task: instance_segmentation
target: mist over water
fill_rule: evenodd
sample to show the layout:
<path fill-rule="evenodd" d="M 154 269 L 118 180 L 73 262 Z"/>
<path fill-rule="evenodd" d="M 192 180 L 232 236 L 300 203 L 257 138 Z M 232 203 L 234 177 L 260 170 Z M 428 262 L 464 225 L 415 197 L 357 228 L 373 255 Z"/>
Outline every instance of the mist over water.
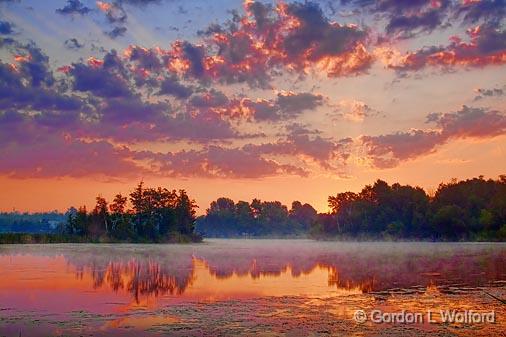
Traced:
<path fill-rule="evenodd" d="M 354 298 L 364 296 L 416 295 L 424 294 L 431 286 L 446 294 L 454 294 L 484 287 L 498 287 L 503 289 L 506 282 L 506 244 L 493 243 L 337 242 L 319 242 L 307 240 L 228 240 L 212 239 L 200 244 L 176 245 L 108 244 L 6 245 L 0 247 L 0 263 L 2 271 L 7 271 L 0 280 L 0 308 L 4 313 L 29 312 L 67 317 L 72 313 L 82 311 L 102 315 L 134 314 L 140 309 L 152 319 L 157 311 L 183 303 L 219 303 L 232 300 L 244 301 L 273 298 Z M 13 325 L 0 320 L 0 331 L 12 331 Z M 143 325 L 139 321 L 132 326 Z"/>
<path fill-rule="evenodd" d="M 238 282 L 246 283 L 251 278 L 259 283 L 271 278 L 274 285 L 279 277 L 279 286 L 289 288 L 291 282 L 296 282 L 305 276 L 321 272 L 327 276 L 322 282 L 319 294 L 338 289 L 357 289 L 363 292 L 383 291 L 395 288 L 425 287 L 429 285 L 446 286 L 482 286 L 506 279 L 506 244 L 458 243 L 317 242 L 308 240 L 230 240 L 210 239 L 203 244 L 187 245 L 94 245 L 90 244 L 74 245 L 48 245 L 6 246 L 0 248 L 0 256 L 3 268 L 10 269 L 9 278 L 0 281 L 0 291 L 5 292 L 12 282 L 28 283 L 25 291 L 37 290 L 33 282 L 50 282 L 53 276 L 63 274 L 82 280 L 81 286 L 88 286 L 92 289 L 106 288 L 114 292 L 129 292 L 138 302 L 142 296 L 160 296 L 169 295 L 182 297 L 194 287 L 203 287 L 201 280 L 203 275 L 219 284 L 231 278 L 238 278 Z M 219 295 L 220 290 L 209 287 L 209 291 Z M 261 293 L 269 295 L 269 289 L 264 289 Z M 87 284 L 89 278 L 93 284 Z"/>

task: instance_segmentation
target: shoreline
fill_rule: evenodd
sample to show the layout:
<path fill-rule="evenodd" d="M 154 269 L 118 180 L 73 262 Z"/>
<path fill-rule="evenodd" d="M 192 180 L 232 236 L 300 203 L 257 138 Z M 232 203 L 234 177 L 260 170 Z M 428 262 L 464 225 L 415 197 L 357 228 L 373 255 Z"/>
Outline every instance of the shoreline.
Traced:
<path fill-rule="evenodd" d="M 184 235 L 179 235 L 159 240 L 123 240 L 107 237 L 102 237 L 94 238 L 45 233 L 0 233 L 0 245 L 9 245 L 38 244 L 42 245 L 61 244 L 165 244 L 184 244 L 207 243 L 211 240 L 240 240 L 255 241 L 270 240 L 293 241 L 312 241 L 316 243 L 420 243 L 444 243 L 449 244 L 453 243 L 458 244 L 468 243 L 477 244 L 504 244 L 506 241 L 497 240 L 493 241 L 473 240 L 461 240 L 457 241 L 441 240 L 414 239 L 362 238 L 327 238 L 295 237 L 290 236 L 284 237 L 277 236 L 269 237 L 265 236 L 259 237 L 204 237 L 196 235 L 192 236 Z"/>
<path fill-rule="evenodd" d="M 68 235 L 45 233 L 0 233 L 0 245 L 7 244 L 60 244 L 64 243 L 83 244 L 172 244 L 195 243 L 203 242 L 203 238 L 197 235 L 188 236 L 190 235 L 179 234 L 157 240 L 149 240 L 145 239 L 133 240 L 121 240 L 104 236 L 94 238 Z"/>

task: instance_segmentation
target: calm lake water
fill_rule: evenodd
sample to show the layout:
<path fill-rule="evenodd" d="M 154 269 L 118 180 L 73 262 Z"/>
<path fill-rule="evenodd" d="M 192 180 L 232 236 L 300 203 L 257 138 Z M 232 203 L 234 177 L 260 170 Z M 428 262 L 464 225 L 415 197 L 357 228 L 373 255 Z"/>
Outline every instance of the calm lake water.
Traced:
<path fill-rule="evenodd" d="M 504 305 L 483 292 L 504 296 L 506 284 L 506 244 L 462 243 L 346 243 L 297 240 L 207 240 L 203 244 L 181 245 L 71 245 L 0 245 L 0 336 L 63 336 L 94 335 L 139 336 L 139 330 L 144 335 L 265 335 L 325 335 L 312 329 L 331 324 L 328 334 L 348 329 L 348 325 L 336 326 L 334 322 L 346 322 L 359 331 L 377 331 L 378 327 L 367 325 L 355 326 L 351 320 L 355 308 L 370 308 L 384 305 L 413 308 L 421 299 L 433 299 L 432 305 L 462 305 L 473 308 L 473 304 L 480 309 L 495 308 L 502 313 Z M 284 315 L 293 319 L 280 327 Z M 495 324 L 493 329 L 504 328 L 504 321 Z M 485 326 L 482 332 L 490 334 Z"/>

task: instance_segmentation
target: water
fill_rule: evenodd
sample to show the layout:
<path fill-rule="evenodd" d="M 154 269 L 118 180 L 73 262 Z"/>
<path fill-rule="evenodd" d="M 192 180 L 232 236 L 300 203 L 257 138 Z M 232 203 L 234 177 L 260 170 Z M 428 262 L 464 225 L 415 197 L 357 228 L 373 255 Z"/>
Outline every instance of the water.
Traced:
<path fill-rule="evenodd" d="M 303 335 L 330 324 L 329 333 L 347 328 L 335 324 L 349 322 L 356 308 L 390 307 L 417 308 L 425 300 L 427 305 L 457 305 L 479 309 L 496 308 L 502 313 L 501 303 L 483 292 L 504 296 L 506 283 L 506 244 L 462 243 L 344 243 L 303 240 L 206 240 L 203 244 L 181 245 L 70 245 L 0 245 L 0 336 L 95 335 L 139 336 L 139 330 L 145 335 L 206 335 L 212 330 L 214 334 L 247 335 L 254 334 Z M 360 325 L 357 331 L 378 330 L 376 326 Z M 313 314 L 313 319 L 300 331 L 301 322 L 308 320 Z M 483 326 L 484 334 L 490 334 L 490 327 Z M 283 323 L 283 315 L 293 319 Z"/>

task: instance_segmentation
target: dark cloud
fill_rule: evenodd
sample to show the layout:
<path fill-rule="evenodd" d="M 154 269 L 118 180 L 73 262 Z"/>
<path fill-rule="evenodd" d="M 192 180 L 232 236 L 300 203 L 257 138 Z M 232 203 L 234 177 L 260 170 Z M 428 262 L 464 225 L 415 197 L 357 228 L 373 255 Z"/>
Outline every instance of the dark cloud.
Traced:
<path fill-rule="evenodd" d="M 403 13 L 417 11 L 425 7 L 430 5 L 436 2 L 429 0 L 410 0 L 406 1 L 390 0 L 381 0 L 379 1 L 367 1 L 370 3 L 374 3 L 375 10 L 379 11 L 386 12 L 401 14 Z M 446 3 L 449 1 L 441 1 L 441 3 Z"/>
<path fill-rule="evenodd" d="M 440 133 L 435 131 L 412 130 L 407 132 L 399 132 L 387 135 L 373 136 L 366 136 L 362 137 L 362 143 L 366 146 L 368 156 L 371 158 L 373 166 L 380 168 L 387 168 L 396 166 L 402 161 L 415 158 L 422 155 L 433 152 L 437 145 L 444 144 L 444 140 Z"/>
<path fill-rule="evenodd" d="M 68 111 L 81 109 L 85 109 L 85 105 L 79 97 L 62 94 L 53 89 L 37 88 L 22 86 L 13 87 L 12 85 L 7 85 L 5 80 L 0 82 L 0 88 L 2 88 L 2 92 L 0 95 L 0 108 L 33 109 L 39 111 L 49 111 L 53 110 L 62 111 Z"/>
<path fill-rule="evenodd" d="M 32 87 L 39 87 L 45 85 L 52 85 L 54 82 L 54 78 L 49 66 L 49 58 L 32 42 L 24 44 L 12 39 L 0 39 L 0 48 L 5 48 L 14 54 L 16 63 L 11 66 L 23 81 L 28 81 Z M 8 77 L 12 78 L 15 75 L 11 73 Z M 4 69 L 6 73 L 8 72 Z"/>
<path fill-rule="evenodd" d="M 240 32 L 232 33 L 227 32 L 222 33 L 223 39 L 216 39 L 216 43 L 218 52 L 210 61 L 207 65 L 209 76 L 225 83 L 240 83 L 244 82 L 248 83 L 252 86 L 267 87 L 271 76 L 271 70 L 268 64 L 268 56 L 260 49 L 255 47 L 255 41 L 249 34 Z"/>
<path fill-rule="evenodd" d="M 197 35 L 202 36 L 211 36 L 216 33 L 224 33 L 224 29 L 221 25 L 216 23 L 213 23 L 203 30 L 199 30 L 197 31 Z"/>
<path fill-rule="evenodd" d="M 457 12 L 457 16 L 462 16 L 465 23 L 475 24 L 481 21 L 489 23 L 493 22 L 498 23 L 502 21 L 506 16 L 506 0 L 482 0 L 480 1 L 465 1 L 458 7 Z"/>
<path fill-rule="evenodd" d="M 74 14 L 83 15 L 87 14 L 92 11 L 91 9 L 87 7 L 79 0 L 67 0 L 67 1 L 66 5 L 62 8 L 56 9 L 56 13 L 58 13 L 64 15 L 72 15 Z"/>
<path fill-rule="evenodd" d="M 154 123 L 148 121 L 148 117 L 140 121 L 133 120 L 136 112 L 135 111 L 129 116 L 122 116 L 121 111 L 116 113 L 115 120 L 106 117 L 93 124 L 89 123 L 84 131 L 88 136 L 100 138 L 107 138 L 124 143 L 149 142 L 188 141 L 195 144 L 201 144 L 217 142 L 223 142 L 230 139 L 236 139 L 241 137 L 229 124 L 220 120 L 209 120 L 201 116 L 197 117 L 187 115 L 181 116 L 167 115 L 159 119 Z M 152 111 L 153 108 L 143 107 L 144 110 Z M 118 124 L 122 121 L 126 122 L 123 124 Z M 160 116 L 151 116 L 151 118 L 156 117 Z M 210 124 L 202 124 L 206 122 Z"/>
<path fill-rule="evenodd" d="M 213 113 L 205 112 L 194 114 L 184 112 L 180 112 L 172 116 L 167 122 L 160 126 L 161 132 L 173 139 L 177 139 L 181 140 L 186 139 L 198 142 L 209 142 L 215 140 L 223 140 L 232 139 L 251 138 L 251 135 L 243 134 L 239 134 L 230 124 L 230 123 L 221 119 L 219 115 Z"/>
<path fill-rule="evenodd" d="M 424 13 L 407 16 L 396 16 L 390 19 L 390 20 L 386 27 L 387 34 L 397 34 L 403 38 L 409 38 L 413 36 L 415 31 L 426 32 L 431 32 L 442 25 L 443 16 L 441 11 L 438 9 L 436 10 L 430 10 Z"/>
<path fill-rule="evenodd" d="M 223 93 L 212 89 L 204 93 L 192 94 L 194 90 L 180 84 L 178 78 L 174 75 L 167 77 L 163 80 L 149 81 L 151 75 L 144 73 L 149 69 L 154 77 L 159 77 L 164 68 L 155 60 L 152 51 L 133 47 L 128 49 L 121 57 L 114 50 L 106 54 L 103 59 L 90 58 L 85 62 L 75 63 L 61 70 L 71 79 L 72 90 L 90 95 L 87 99 L 94 108 L 94 121 L 82 126 L 84 131 L 97 137 L 107 137 L 125 142 L 175 139 L 202 142 L 251 136 L 238 134 L 228 122 L 211 109 L 225 104 L 229 101 Z M 163 95 L 170 94 L 184 101 L 183 109 L 173 110 L 169 104 L 164 102 L 154 103 L 142 99 L 143 94 L 138 79 L 139 73 L 146 75 L 145 81 L 151 86 L 159 86 Z"/>
<path fill-rule="evenodd" d="M 405 38 L 409 38 L 423 32 L 429 33 L 436 29 L 449 27 L 454 22 L 461 19 L 463 25 L 476 24 L 480 23 L 489 25 L 493 24 L 498 27 L 503 21 L 506 16 L 506 0 L 462 0 L 457 1 L 447 0 L 414 0 L 408 1 L 386 0 L 373 1 L 371 0 L 341 0 L 341 5 L 350 6 L 355 10 L 360 10 L 373 15 L 373 18 L 378 21 L 386 20 L 387 24 L 385 28 L 387 35 L 395 34 L 395 37 Z"/>
<path fill-rule="evenodd" d="M 402 161 L 415 158 L 435 151 L 437 147 L 442 145 L 453 139 L 472 138 L 487 138 L 496 136 L 506 134 L 506 115 L 498 111 L 479 108 L 472 108 L 464 105 L 461 110 L 453 113 L 437 114 L 433 113 L 428 115 L 427 121 L 436 124 L 439 130 L 414 130 L 385 135 L 375 136 L 366 136 L 362 137 L 362 141 L 366 147 L 368 154 L 372 161 L 373 165 L 379 168 L 386 168 L 396 166 Z"/>
<path fill-rule="evenodd" d="M 463 106 L 461 110 L 453 113 L 446 113 L 441 115 L 438 119 L 436 123 L 441 129 L 441 134 L 447 138 L 464 138 L 469 137 L 484 138 L 497 136 L 506 133 L 506 115 L 498 111 L 481 108 L 474 108 L 466 106 Z"/>
<path fill-rule="evenodd" d="M 98 96 L 111 98 L 118 97 L 128 97 L 132 96 L 128 77 L 126 75 L 121 61 L 114 50 L 106 55 L 103 60 L 89 59 L 88 64 L 80 63 L 74 63 L 68 72 L 73 78 L 73 89 L 79 91 L 90 92 Z"/>
<path fill-rule="evenodd" d="M 175 76 L 170 77 L 163 80 L 160 86 L 159 95 L 171 95 L 178 98 L 183 99 L 187 98 L 191 96 L 193 92 L 193 88 L 181 84 Z"/>
<path fill-rule="evenodd" d="M 456 1 L 444 0 L 440 1 L 426 0 L 401 1 L 389 0 L 373 1 L 365 0 L 351 0 L 347 1 L 340 1 L 346 5 L 351 5 L 374 15 L 377 20 L 387 19 L 387 24 L 384 29 L 388 35 L 394 34 L 397 38 L 409 38 L 423 32 L 429 33 L 437 29 L 450 27 L 454 21 L 461 19 L 463 24 L 482 24 L 500 26 L 506 16 L 506 0 L 500 0 Z"/>
<path fill-rule="evenodd" d="M 372 65 L 373 58 L 366 49 L 367 32 L 354 25 L 343 25 L 332 22 L 324 15 L 320 7 L 313 2 L 280 4 L 275 7 L 254 1 L 245 3 L 246 15 L 244 16 L 234 13 L 232 19 L 224 25 L 213 25 L 199 34 L 207 37 L 207 49 L 214 53 L 205 58 L 205 70 L 208 77 L 227 83 L 245 82 L 253 86 L 268 87 L 270 79 L 284 70 L 304 74 L 311 70 L 317 69 L 325 73 L 330 77 L 348 76 L 363 73 Z"/>
<path fill-rule="evenodd" d="M 393 34 L 395 38 L 410 38 L 420 33 L 429 33 L 438 28 L 444 28 L 449 26 L 447 20 L 452 8 L 452 2 L 449 0 L 440 0 L 436 1 L 430 0 L 413 0 L 407 1 L 385 0 L 376 1 L 364 0 L 342 0 L 341 3 L 347 5 L 351 5 L 373 15 L 378 20 L 386 20 L 385 32 L 391 40 Z"/>
<path fill-rule="evenodd" d="M 10 37 L 0 37 L 0 48 L 4 48 L 8 49 L 11 48 L 11 49 L 16 47 L 16 46 L 20 45 L 17 41 Z"/>
<path fill-rule="evenodd" d="M 115 0 L 110 2 L 104 1 L 96 1 L 96 5 L 99 11 L 105 14 L 105 16 L 108 22 L 113 25 L 112 29 L 104 32 L 108 36 L 112 39 L 116 39 L 117 38 L 126 35 L 127 29 L 125 26 L 128 20 L 128 16 L 126 11 L 123 5 L 129 5 L 143 8 L 149 5 L 154 4 L 158 4 L 162 2 L 161 0 Z"/>
<path fill-rule="evenodd" d="M 286 13 L 297 21 L 297 26 L 283 37 L 283 50 L 287 56 L 288 62 L 296 66 L 302 66 L 305 60 L 316 62 L 324 60 L 328 61 L 327 72 L 329 76 L 339 76 L 362 72 L 368 69 L 372 61 L 372 57 L 367 54 L 363 45 L 367 36 L 366 32 L 354 26 L 331 23 L 323 14 L 321 8 L 315 3 L 308 2 L 306 3 L 293 3 L 288 5 L 286 9 Z M 346 59 L 352 55 L 358 62 L 347 69 L 346 64 Z"/>
<path fill-rule="evenodd" d="M 101 122 L 108 124 L 119 126 L 137 122 L 147 123 L 162 122 L 164 118 L 163 113 L 170 111 L 170 107 L 165 103 L 153 104 L 145 103 L 137 97 L 127 97 L 129 98 L 120 97 L 107 100 L 101 110 L 102 115 Z"/>
<path fill-rule="evenodd" d="M 457 37 L 452 37 L 452 41 L 447 47 L 438 46 L 426 47 L 414 52 L 407 53 L 398 64 L 391 64 L 390 67 L 400 71 L 414 71 L 422 69 L 428 66 L 437 66 L 445 68 L 454 67 L 483 67 L 489 65 L 498 65 L 506 63 L 506 30 L 502 30 L 494 25 L 481 25 L 467 31 L 471 41 L 468 43 L 463 41 Z"/>
<path fill-rule="evenodd" d="M 161 3 L 161 0 L 116 0 L 111 2 L 101 1 L 96 1 L 96 3 L 98 10 L 104 13 L 106 18 L 108 22 L 115 26 L 110 30 L 105 32 L 106 35 L 113 39 L 120 37 L 125 35 L 127 29 L 124 25 L 127 23 L 128 17 L 127 13 L 124 8 L 124 5 L 130 5 L 140 7 L 144 7 L 153 4 L 157 4 Z"/>
<path fill-rule="evenodd" d="M 88 91 L 93 93 L 96 95 L 104 97 L 127 97 L 131 96 L 131 92 L 127 82 L 117 74 L 106 70 L 102 68 L 95 68 L 88 65 L 80 64 L 74 64 L 70 73 L 74 78 L 74 85 L 73 83 L 74 90 L 81 91 Z"/>
<path fill-rule="evenodd" d="M 291 120 L 296 118 L 306 111 L 314 110 L 325 103 L 326 99 L 322 95 L 305 92 L 300 93 L 286 92 L 279 92 L 274 99 L 259 99 L 253 100 L 249 98 L 236 98 L 230 99 L 221 93 L 214 92 L 214 95 L 206 94 L 200 94 L 195 96 L 190 99 L 190 104 L 194 98 L 198 104 L 192 104 L 193 106 L 206 107 L 212 107 L 219 114 L 235 119 L 244 119 L 273 122 L 285 120 Z"/>
<path fill-rule="evenodd" d="M 134 62 L 138 67 L 148 71 L 158 71 L 162 70 L 162 63 L 157 52 L 155 50 L 151 49 L 142 48 L 138 46 L 132 45 L 127 48 L 124 54 L 128 57 L 129 61 Z"/>
<path fill-rule="evenodd" d="M 70 105 L 65 108 L 61 108 L 48 111 L 34 115 L 33 118 L 34 124 L 39 126 L 46 127 L 49 129 L 57 131 L 57 132 L 63 129 L 71 130 L 75 128 L 80 126 L 80 116 L 76 105 Z"/>
<path fill-rule="evenodd" d="M 14 32 L 13 29 L 13 24 L 9 22 L 5 21 L 0 21 L 0 34 L 7 35 L 11 34 Z"/>
<path fill-rule="evenodd" d="M 105 13 L 107 19 L 109 23 L 118 24 L 124 24 L 127 20 L 127 14 L 122 6 L 122 2 L 112 2 L 112 3 L 101 1 L 97 1 L 96 3 L 99 10 Z"/>
<path fill-rule="evenodd" d="M 127 69 L 126 69 L 123 61 L 117 51 L 113 49 L 104 55 L 102 63 L 99 63 L 98 66 L 100 66 L 100 65 L 105 69 L 111 71 L 116 71 L 121 74 L 125 77 L 127 76 Z M 95 62 L 89 59 L 89 63 L 91 64 L 95 64 Z"/>
<path fill-rule="evenodd" d="M 204 63 L 205 51 L 203 46 L 197 46 L 191 43 L 187 42 L 182 42 L 180 46 L 184 59 L 188 61 L 189 65 L 187 73 L 195 77 L 199 78 L 203 77 L 205 71 L 204 67 Z"/>
<path fill-rule="evenodd" d="M 21 110 L 30 112 L 39 121 L 44 121 L 47 113 L 47 118 L 53 118 L 58 115 L 64 118 L 72 115 L 74 119 L 77 111 L 87 111 L 88 109 L 82 99 L 71 93 L 65 93 L 55 80 L 52 72 L 49 68 L 47 56 L 43 54 L 41 50 L 32 43 L 27 45 L 21 44 L 13 40 L 7 47 L 16 55 L 14 63 L 10 64 L 0 62 L 0 110 Z"/>
<path fill-rule="evenodd" d="M 185 112 L 173 113 L 167 103 L 147 103 L 138 96 L 128 95 L 117 95 L 117 85 L 114 90 L 109 82 L 104 83 L 102 79 L 120 75 L 102 70 L 97 74 L 95 68 L 81 65 L 69 70 L 69 75 L 74 76 L 70 73 L 75 71 L 77 90 L 90 91 L 90 97 L 59 93 L 58 88 L 50 86 L 33 87 L 8 65 L 0 64 L 0 93 L 0 107 L 6 107 L 0 119 L 0 127 L 9 132 L 2 132 L 0 143 L 7 141 L 25 142 L 32 138 L 37 139 L 51 133 L 68 133 L 78 137 L 115 139 L 123 142 L 167 140 L 172 139 L 205 142 L 243 137 L 234 130 L 229 123 L 223 120 L 216 114 L 207 113 L 189 114 Z M 111 57 L 105 64 L 110 68 L 120 68 Z M 23 109 L 24 114 L 11 109 Z M 91 76 L 84 78 L 83 73 Z"/>
<path fill-rule="evenodd" d="M 270 4 L 266 4 L 256 1 L 249 4 L 248 8 L 255 22 L 259 31 L 264 31 L 271 28 L 276 23 L 276 19 L 273 15 L 274 7 Z"/>
<path fill-rule="evenodd" d="M 305 111 L 313 110 L 320 106 L 324 103 L 324 98 L 322 95 L 309 93 L 308 92 L 298 93 L 289 92 L 287 93 L 278 93 L 276 101 L 278 107 L 282 115 L 298 115 Z"/>
<path fill-rule="evenodd" d="M 320 7 L 314 3 L 308 2 L 306 3 L 293 3 L 288 5 L 286 10 L 289 15 L 296 19 L 299 23 L 298 27 L 289 32 L 285 38 L 283 44 L 283 48 L 290 59 L 297 63 L 301 57 L 306 57 L 310 60 L 316 61 L 328 56 L 340 55 L 348 50 L 359 41 L 362 41 L 365 37 L 366 33 L 354 27 L 337 25 L 332 24 L 324 16 Z"/>
<path fill-rule="evenodd" d="M 32 86 L 37 87 L 42 84 L 51 85 L 54 80 L 51 70 L 49 68 L 49 59 L 37 46 L 30 44 L 26 46 L 27 55 L 25 55 L 29 58 L 25 60 L 20 63 L 18 70 L 23 73 L 28 74 L 31 80 Z"/>
<path fill-rule="evenodd" d="M 127 28 L 123 27 L 115 27 L 110 31 L 106 32 L 106 35 L 110 37 L 111 39 L 115 39 L 119 37 L 124 36 L 127 30 Z"/>
<path fill-rule="evenodd" d="M 173 112 L 168 103 L 151 103 L 144 101 L 131 85 L 130 71 L 134 70 L 130 63 L 127 67 L 117 53 L 113 51 L 105 55 L 102 60 L 91 58 L 85 63 L 76 63 L 69 67 L 64 67 L 60 70 L 68 75 L 71 85 L 56 86 L 53 81 L 42 82 L 32 81 L 30 73 L 24 70 L 21 65 L 0 64 L 0 87 L 2 88 L 0 96 L 0 107 L 7 109 L 24 109 L 27 113 L 5 115 L 5 121 L 19 118 L 18 128 L 28 133 L 34 137 L 51 132 L 67 132 L 79 137 L 116 139 L 123 142 L 167 140 L 172 139 L 204 142 L 251 136 L 238 134 L 227 121 L 222 120 L 220 116 L 209 111 Z M 25 134 L 18 141 L 28 138 Z M 137 57 L 133 57 L 133 62 L 137 62 Z M 12 134 L 11 140 L 18 137 Z M 22 58 L 19 63 L 27 62 Z M 66 95 L 64 90 L 71 90 Z M 10 126 L 9 130 L 17 129 Z"/>
<path fill-rule="evenodd" d="M 234 105 L 229 111 L 231 117 L 246 118 L 250 118 L 254 119 L 258 121 L 276 121 L 280 119 L 279 110 L 275 103 L 271 100 L 259 99 L 253 100 L 246 98 L 245 99 L 237 100 Z"/>
<path fill-rule="evenodd" d="M 136 86 L 145 88 L 151 93 L 156 91 L 162 80 L 161 74 L 164 73 L 164 60 L 159 57 L 158 49 L 148 49 L 133 45 L 130 45 L 127 49 L 123 51 L 123 56 L 130 69 L 130 75 L 135 82 Z"/>
<path fill-rule="evenodd" d="M 79 112 L 75 110 L 51 110 L 41 111 L 37 113 L 29 112 L 22 112 L 15 110 L 7 110 L 0 114 L 0 126 L 3 131 L 0 137 L 0 148 L 9 146 L 15 144 L 29 145 L 35 143 L 44 143 L 48 136 L 55 134 L 63 134 L 73 132 L 79 129 L 81 125 Z"/>
<path fill-rule="evenodd" d="M 119 3 L 127 4 L 137 6 L 145 6 L 153 4 L 159 4 L 163 1 L 161 0 L 118 0 Z"/>
<path fill-rule="evenodd" d="M 478 53 L 487 55 L 499 52 L 505 53 L 506 49 L 506 30 L 498 28 L 496 25 L 483 25 L 478 27 L 478 31 L 474 30 L 471 34 L 475 41 L 476 48 Z M 470 50 L 471 55 L 474 54 Z"/>
<path fill-rule="evenodd" d="M 502 88 L 501 88 L 486 89 L 480 88 L 475 91 L 479 94 L 473 99 L 476 101 L 483 99 L 485 97 L 501 97 L 505 95 L 506 93 L 506 86 Z"/>
<path fill-rule="evenodd" d="M 84 45 L 79 42 L 76 38 L 73 38 L 65 40 L 64 45 L 67 49 L 76 50 L 80 49 L 84 47 Z"/>
<path fill-rule="evenodd" d="M 193 95 L 189 100 L 189 106 L 199 108 L 220 107 L 225 107 L 228 105 L 229 101 L 228 97 L 222 92 L 214 89 L 212 89 L 207 92 L 199 94 Z"/>

